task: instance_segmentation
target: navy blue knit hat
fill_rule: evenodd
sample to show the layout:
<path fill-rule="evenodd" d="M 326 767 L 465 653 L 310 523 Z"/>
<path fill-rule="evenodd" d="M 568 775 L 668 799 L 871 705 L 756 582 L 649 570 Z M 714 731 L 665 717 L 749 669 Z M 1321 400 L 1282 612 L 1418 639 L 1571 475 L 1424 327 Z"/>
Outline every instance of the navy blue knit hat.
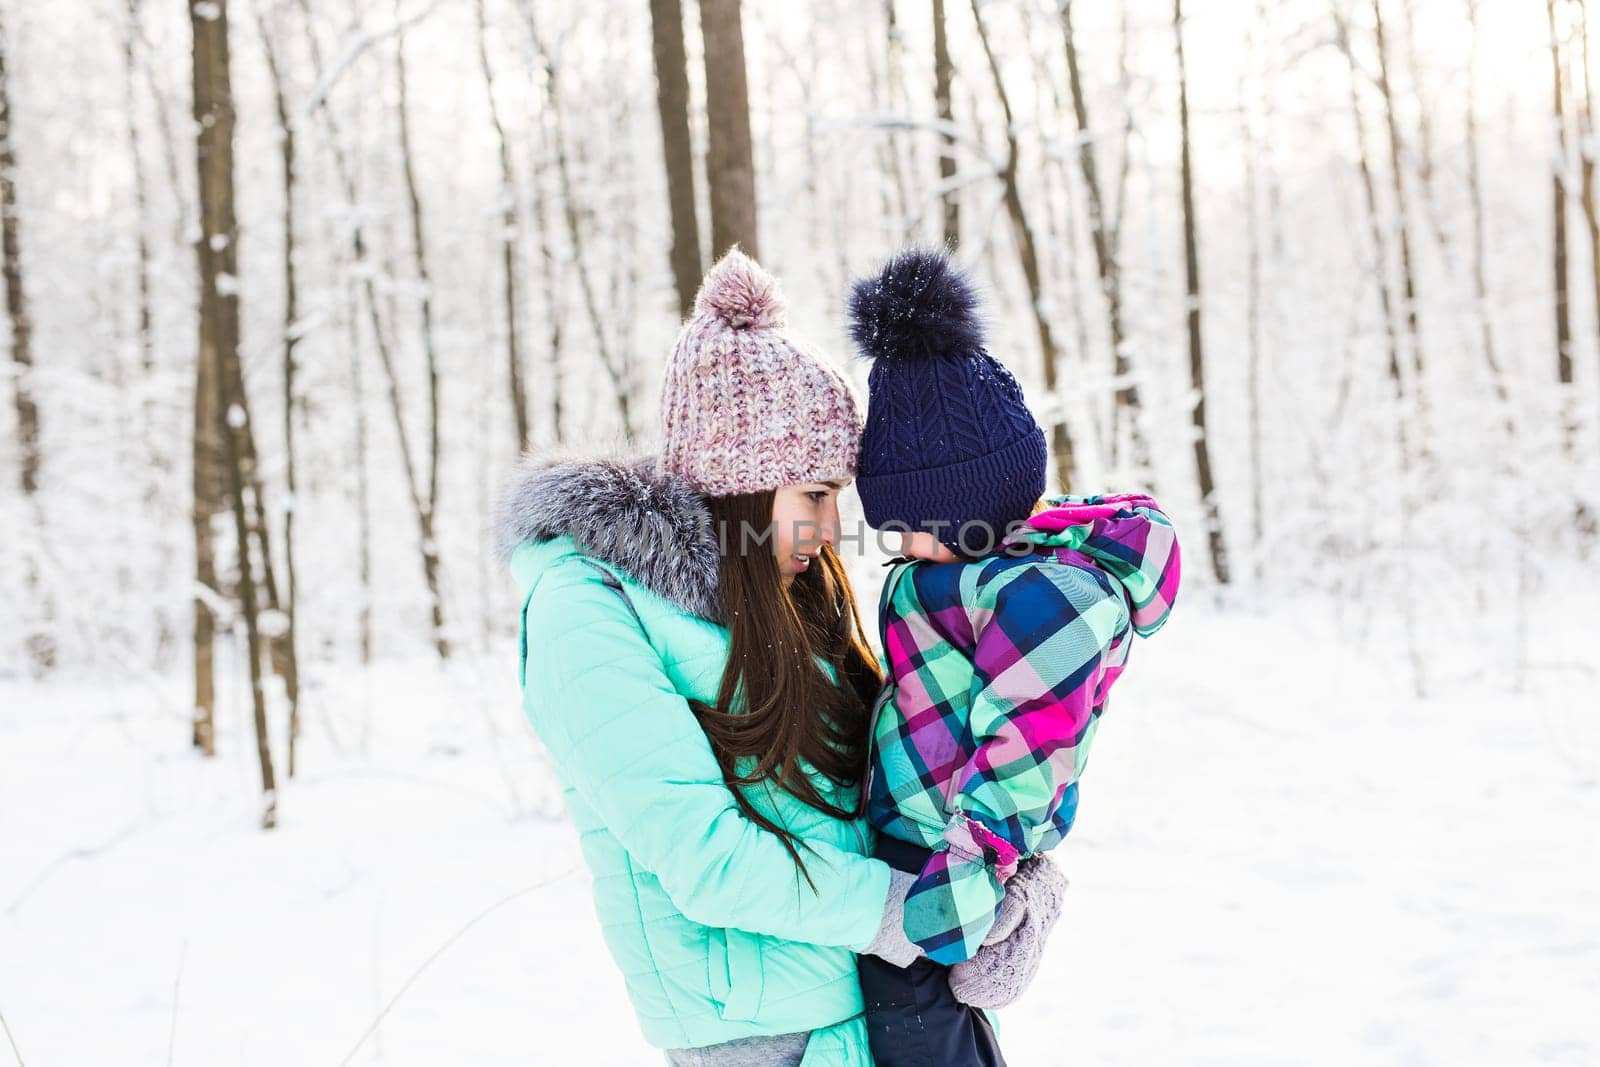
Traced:
<path fill-rule="evenodd" d="M 855 282 L 849 301 L 852 336 L 862 356 L 874 361 L 869 376 L 869 403 L 856 483 L 867 521 L 875 528 L 902 522 L 914 530 L 933 529 L 940 541 L 973 554 L 993 549 L 1012 523 L 1026 519 L 1045 488 L 1047 457 L 1044 436 L 1025 404 L 1012 373 L 985 351 L 973 286 L 941 250 L 911 249 L 895 254 L 878 274 Z"/>

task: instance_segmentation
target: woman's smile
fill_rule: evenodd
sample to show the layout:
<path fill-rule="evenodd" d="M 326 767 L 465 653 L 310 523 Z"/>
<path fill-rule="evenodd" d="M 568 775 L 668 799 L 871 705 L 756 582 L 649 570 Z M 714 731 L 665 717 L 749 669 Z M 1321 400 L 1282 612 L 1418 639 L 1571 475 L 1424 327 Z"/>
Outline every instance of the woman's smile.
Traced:
<path fill-rule="evenodd" d="M 839 533 L 838 494 L 849 482 L 848 477 L 779 487 L 774 493 L 772 514 L 773 534 L 772 551 L 779 565 L 780 575 L 786 587 L 797 576 L 806 572 L 826 547 L 837 544 Z"/>

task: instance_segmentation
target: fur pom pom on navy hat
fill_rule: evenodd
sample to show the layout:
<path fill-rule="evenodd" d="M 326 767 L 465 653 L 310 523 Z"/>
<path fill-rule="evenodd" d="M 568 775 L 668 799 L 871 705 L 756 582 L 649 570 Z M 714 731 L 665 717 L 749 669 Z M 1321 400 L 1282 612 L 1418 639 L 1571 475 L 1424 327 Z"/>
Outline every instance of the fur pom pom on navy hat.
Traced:
<path fill-rule="evenodd" d="M 1026 519 L 1045 489 L 1047 457 L 1044 435 L 1027 408 L 1015 377 L 986 351 L 973 285 L 942 251 L 916 248 L 896 253 L 877 274 L 855 282 L 849 300 L 851 333 L 861 356 L 870 360 L 868 411 L 856 482 L 867 521 L 877 530 L 902 524 L 913 530 L 931 530 L 940 541 L 970 555 L 992 550 L 1013 524 Z"/>

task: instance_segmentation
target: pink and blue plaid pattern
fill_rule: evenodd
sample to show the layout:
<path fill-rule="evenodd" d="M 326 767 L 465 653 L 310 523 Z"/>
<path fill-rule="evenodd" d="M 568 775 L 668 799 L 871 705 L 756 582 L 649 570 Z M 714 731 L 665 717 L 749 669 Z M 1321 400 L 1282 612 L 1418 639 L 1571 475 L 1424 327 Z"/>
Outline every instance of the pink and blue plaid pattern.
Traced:
<path fill-rule="evenodd" d="M 1180 554 L 1173 525 L 1148 496 L 1052 497 L 1048 507 L 1007 540 L 1015 548 L 968 563 L 901 562 L 888 576 L 880 604 L 880 626 L 889 678 L 875 715 L 867 817 L 882 833 L 935 850 L 906 900 L 905 932 L 937 962 L 948 964 L 972 957 L 991 926 L 1008 879 L 1019 859 L 1053 847 L 1071 828 L 1077 805 L 1077 784 L 1111 686 L 1126 665 L 1132 634 L 1152 635 L 1168 617 L 1179 584 Z"/>

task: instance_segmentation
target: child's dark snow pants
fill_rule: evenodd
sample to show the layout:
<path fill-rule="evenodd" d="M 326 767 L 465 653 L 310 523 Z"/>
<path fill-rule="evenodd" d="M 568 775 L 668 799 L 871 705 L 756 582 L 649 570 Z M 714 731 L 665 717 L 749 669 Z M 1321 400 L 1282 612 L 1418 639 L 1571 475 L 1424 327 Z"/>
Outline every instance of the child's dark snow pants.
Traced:
<path fill-rule="evenodd" d="M 876 1067 L 1004 1067 L 1005 1062 L 992 1029 L 983 1012 L 958 1002 L 948 984 L 948 968 L 923 957 L 903 969 L 877 957 L 864 955 L 857 958 L 871 1050 Z M 932 853 L 927 849 L 880 834 L 874 855 L 898 869 L 917 874 Z"/>

